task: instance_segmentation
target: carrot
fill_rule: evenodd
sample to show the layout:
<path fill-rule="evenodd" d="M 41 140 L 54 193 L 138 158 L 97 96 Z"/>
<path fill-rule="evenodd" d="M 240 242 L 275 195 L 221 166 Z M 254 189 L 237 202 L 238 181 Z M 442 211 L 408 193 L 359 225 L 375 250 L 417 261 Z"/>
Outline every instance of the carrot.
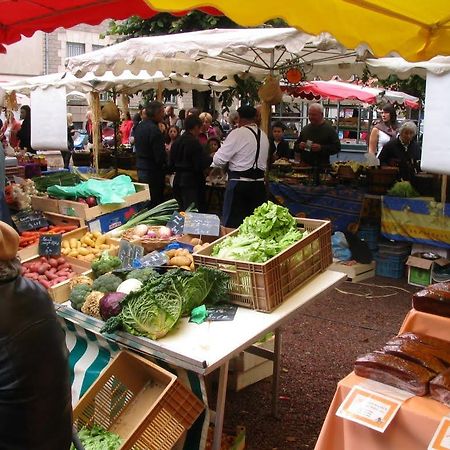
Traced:
<path fill-rule="evenodd" d="M 39 236 L 40 233 L 36 231 L 25 231 L 21 233 L 21 236 L 26 237 L 34 237 Z"/>

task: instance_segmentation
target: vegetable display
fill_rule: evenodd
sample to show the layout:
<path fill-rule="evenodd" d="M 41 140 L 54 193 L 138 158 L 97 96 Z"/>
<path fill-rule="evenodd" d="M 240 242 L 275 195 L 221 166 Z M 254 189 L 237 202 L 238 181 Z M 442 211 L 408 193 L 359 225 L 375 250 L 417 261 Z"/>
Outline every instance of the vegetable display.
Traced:
<path fill-rule="evenodd" d="M 102 252 L 117 249 L 117 245 L 106 243 L 106 236 L 96 230 L 95 232 L 87 232 L 80 238 L 63 239 L 61 252 L 62 254 L 86 261 L 92 261 L 98 257 Z"/>
<path fill-rule="evenodd" d="M 222 259 L 238 260 L 261 263 L 265 262 L 281 252 L 294 243 L 305 237 L 307 232 L 298 228 L 295 220 L 289 212 L 287 208 L 280 206 L 269 201 L 255 209 L 253 214 L 245 219 L 237 234 L 226 238 L 222 241 L 214 246 L 212 256 Z"/>
<path fill-rule="evenodd" d="M 91 266 L 93 271 L 94 277 L 97 278 L 102 275 L 113 271 L 121 266 L 121 261 L 118 257 L 109 255 L 109 252 L 103 252 L 100 258 L 92 262 Z"/>
<path fill-rule="evenodd" d="M 140 281 L 144 283 L 154 278 L 156 278 L 160 276 L 160 274 L 150 267 L 145 268 L 132 270 L 126 277 L 126 279 L 135 279 Z"/>
<path fill-rule="evenodd" d="M 134 228 L 139 225 L 153 226 L 162 225 L 166 225 L 171 218 L 173 213 L 178 210 L 178 204 L 176 200 L 172 199 L 165 202 L 149 210 L 145 210 L 140 212 L 131 218 L 123 225 L 112 230 L 109 234 L 112 237 L 120 237 L 124 231 Z"/>
<path fill-rule="evenodd" d="M 415 190 L 409 181 L 400 181 L 395 183 L 393 187 L 387 192 L 387 195 L 391 196 L 400 197 L 406 198 L 419 197 L 420 194 Z"/>
<path fill-rule="evenodd" d="M 39 242 L 40 236 L 44 234 L 63 234 L 77 229 L 77 227 L 72 225 L 59 226 L 49 225 L 51 226 L 41 228 L 37 230 L 33 231 L 25 231 L 20 233 L 19 248 L 20 249 L 33 245 L 37 245 Z"/>
<path fill-rule="evenodd" d="M 37 190 L 43 193 L 47 192 L 48 187 L 55 185 L 66 186 L 72 186 L 81 182 L 79 176 L 69 172 L 58 172 L 58 173 L 37 177 L 32 179 Z"/>
<path fill-rule="evenodd" d="M 108 334 L 121 329 L 135 335 L 145 336 L 151 339 L 159 339 L 166 335 L 176 324 L 183 314 L 188 315 L 192 309 L 204 303 L 214 304 L 227 300 L 229 277 L 226 273 L 201 266 L 195 273 L 179 269 L 171 270 L 159 277 L 152 279 L 143 285 L 141 290 L 129 293 L 121 302 L 122 311 L 116 316 L 109 319 L 101 331 Z"/>
<path fill-rule="evenodd" d="M 100 276 L 93 281 L 92 288 L 94 291 L 98 291 L 104 293 L 115 292 L 122 282 L 121 278 L 111 273 L 107 273 Z"/>
<path fill-rule="evenodd" d="M 78 436 L 85 450 L 115 450 L 119 449 L 122 444 L 122 440 L 120 436 L 114 433 L 108 431 L 101 427 L 97 425 L 93 425 L 91 429 L 83 428 L 78 432 Z M 73 443 L 69 450 L 75 450 Z"/>
<path fill-rule="evenodd" d="M 87 296 L 81 308 L 81 312 L 91 316 L 99 319 L 101 318 L 100 311 L 100 300 L 104 297 L 104 293 L 97 291 L 91 291 Z"/>
<path fill-rule="evenodd" d="M 100 300 L 100 305 L 99 303 L 100 311 L 100 315 L 103 320 L 107 320 L 112 317 L 116 316 L 120 313 L 122 309 L 121 302 L 126 296 L 126 294 L 119 292 L 113 292 L 104 295 Z"/>
<path fill-rule="evenodd" d="M 75 272 L 73 270 L 71 265 L 66 261 L 64 257 L 45 257 L 44 256 L 22 264 L 22 275 L 41 284 L 44 288 L 48 289 L 53 286 L 66 280 L 74 276 Z"/>
<path fill-rule="evenodd" d="M 85 301 L 87 296 L 92 292 L 92 287 L 88 284 L 79 284 L 74 286 L 70 294 L 69 298 L 72 308 L 76 309 L 76 310 L 80 311 Z"/>

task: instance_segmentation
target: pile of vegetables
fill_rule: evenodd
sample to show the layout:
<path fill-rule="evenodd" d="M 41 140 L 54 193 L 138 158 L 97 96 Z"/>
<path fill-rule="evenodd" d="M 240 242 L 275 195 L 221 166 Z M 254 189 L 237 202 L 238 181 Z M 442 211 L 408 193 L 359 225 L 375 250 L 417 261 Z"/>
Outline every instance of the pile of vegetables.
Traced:
<path fill-rule="evenodd" d="M 93 232 L 87 232 L 80 238 L 63 239 L 61 252 L 62 254 L 86 261 L 92 261 L 97 258 L 102 252 L 118 249 L 118 245 L 106 243 L 107 237 L 98 231 Z"/>
<path fill-rule="evenodd" d="M 131 240 L 137 240 L 145 238 L 146 239 L 150 239 L 167 240 L 173 237 L 171 229 L 165 226 L 152 226 L 150 227 L 145 224 L 138 224 L 134 229 L 130 230 L 131 234 Z"/>
<path fill-rule="evenodd" d="M 78 436 L 85 450 L 115 450 L 119 449 L 122 444 L 122 440 L 120 436 L 114 433 L 108 431 L 101 427 L 97 425 L 93 425 L 91 429 L 83 428 L 78 432 Z M 75 446 L 72 444 L 69 450 L 75 450 Z"/>
<path fill-rule="evenodd" d="M 400 181 L 395 183 L 393 187 L 387 192 L 387 195 L 391 196 L 407 198 L 417 197 L 420 195 L 413 187 L 409 181 Z"/>
<path fill-rule="evenodd" d="M 20 233 L 19 247 L 20 249 L 25 248 L 32 245 L 36 245 L 39 243 L 39 239 L 42 234 L 63 234 L 74 230 L 78 227 L 71 225 L 59 226 L 49 225 L 51 226 L 41 228 L 37 230 L 31 231 L 25 231 Z"/>
<path fill-rule="evenodd" d="M 64 257 L 52 258 L 54 257 L 45 257 L 43 256 L 39 258 L 22 264 L 22 275 L 41 284 L 45 288 L 47 289 L 72 277 L 76 274 L 75 273 L 72 268 L 71 264 L 68 263 Z"/>
<path fill-rule="evenodd" d="M 294 243 L 306 236 L 307 231 L 299 229 L 295 220 L 289 212 L 287 208 L 280 206 L 269 201 L 255 209 L 253 214 L 245 219 L 237 234 L 228 237 L 213 247 L 212 256 L 222 259 L 236 260 L 263 263 L 281 252 Z"/>
<path fill-rule="evenodd" d="M 48 187 L 55 185 L 66 186 L 72 186 L 80 183 L 80 179 L 78 175 L 68 172 L 59 172 L 52 174 L 38 177 L 34 177 L 33 180 L 36 190 L 42 193 L 46 193 Z"/>
<path fill-rule="evenodd" d="M 91 266 L 93 271 L 94 277 L 97 278 L 102 275 L 112 271 L 117 268 L 121 267 L 121 260 L 116 256 L 112 256 L 106 251 L 102 253 L 100 258 L 92 262 Z"/>
<path fill-rule="evenodd" d="M 165 202 L 149 210 L 142 211 L 132 217 L 123 225 L 114 229 L 108 233 L 111 237 L 120 237 L 124 231 L 137 227 L 139 225 L 153 226 L 166 225 L 170 220 L 174 212 L 178 210 L 179 206 L 176 200 L 172 199 Z"/>
<path fill-rule="evenodd" d="M 227 300 L 229 276 L 223 272 L 201 266 L 196 272 L 190 272 L 180 269 L 172 270 L 143 284 L 141 289 L 131 292 L 122 299 L 115 303 L 111 301 L 109 306 L 116 311 L 119 303 L 121 312 L 108 319 L 101 332 L 111 333 L 117 330 L 123 330 L 135 335 L 143 336 L 153 339 L 158 339 L 163 337 L 175 326 L 182 315 L 189 315 L 192 309 L 204 303 L 216 304 Z"/>

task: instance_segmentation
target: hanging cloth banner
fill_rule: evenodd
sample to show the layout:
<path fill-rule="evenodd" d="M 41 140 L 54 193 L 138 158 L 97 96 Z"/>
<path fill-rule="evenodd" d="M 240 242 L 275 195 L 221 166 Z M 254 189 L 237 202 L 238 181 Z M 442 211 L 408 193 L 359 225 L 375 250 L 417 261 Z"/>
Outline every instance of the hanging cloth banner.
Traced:
<path fill-rule="evenodd" d="M 67 119 L 66 88 L 56 88 L 51 86 L 44 89 L 36 89 L 31 91 L 30 99 L 31 101 L 31 141 L 32 147 L 36 150 L 66 150 L 68 146 L 67 141 Z"/>

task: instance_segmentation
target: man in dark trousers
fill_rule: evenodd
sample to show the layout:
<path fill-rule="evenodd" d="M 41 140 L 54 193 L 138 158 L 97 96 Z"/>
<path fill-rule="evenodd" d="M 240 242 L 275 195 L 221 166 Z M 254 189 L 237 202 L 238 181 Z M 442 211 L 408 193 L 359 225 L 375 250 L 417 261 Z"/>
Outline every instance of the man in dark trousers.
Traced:
<path fill-rule="evenodd" d="M 335 129 L 324 118 L 323 105 L 316 103 L 309 105 L 308 114 L 310 123 L 303 128 L 296 143 L 296 151 L 300 151 L 301 159 L 318 170 L 330 164 L 330 155 L 336 154 L 340 151 L 341 147 L 340 141 Z"/>
<path fill-rule="evenodd" d="M 142 120 L 135 128 L 134 133 L 134 140 L 136 152 L 136 165 L 139 182 L 149 184 L 151 200 L 149 206 L 153 207 L 163 202 L 164 200 L 165 177 L 167 169 L 167 159 L 164 142 L 164 138 L 157 124 L 162 121 L 164 116 L 164 110 L 163 105 L 159 102 L 154 101 L 149 103 L 143 111 Z"/>
<path fill-rule="evenodd" d="M 192 115 L 185 118 L 185 133 L 172 144 L 170 155 L 170 170 L 175 173 L 173 185 L 174 196 L 178 202 L 181 209 L 186 210 L 191 204 L 195 204 L 200 212 L 206 212 L 205 197 L 205 170 L 212 164 L 212 158 L 203 148 L 198 139 L 201 130 L 202 122 L 197 116 Z"/>
<path fill-rule="evenodd" d="M 238 109 L 239 117 L 239 127 L 231 131 L 223 144 L 215 154 L 213 160 L 214 166 L 223 168 L 228 167 L 228 180 L 224 200 L 222 221 L 224 226 L 235 228 L 241 225 L 245 217 L 251 215 L 255 209 L 267 200 L 266 188 L 264 178 L 267 165 L 269 150 L 269 141 L 267 135 L 256 125 L 257 111 L 253 106 L 243 106 Z"/>

